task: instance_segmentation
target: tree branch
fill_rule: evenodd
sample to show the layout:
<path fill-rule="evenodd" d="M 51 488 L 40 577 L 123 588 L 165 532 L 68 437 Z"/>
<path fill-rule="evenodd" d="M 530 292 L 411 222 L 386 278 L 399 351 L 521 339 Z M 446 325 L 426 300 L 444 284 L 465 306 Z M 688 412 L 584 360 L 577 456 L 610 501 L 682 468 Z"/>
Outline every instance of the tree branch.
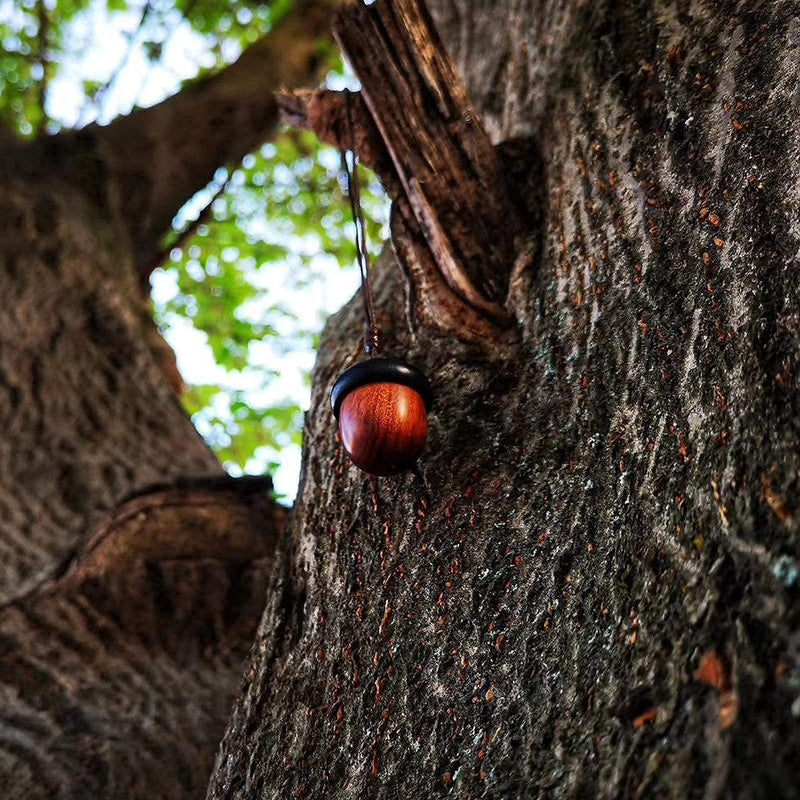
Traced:
<path fill-rule="evenodd" d="M 224 477 L 199 479 L 193 482 L 153 488 L 122 503 L 72 559 L 64 573 L 56 582 L 59 588 L 75 587 L 90 578 L 104 578 L 129 574 L 141 562 L 209 559 L 250 561 L 268 556 L 273 551 L 277 537 L 285 525 L 287 510 L 271 499 L 272 481 L 265 477 L 237 479 Z"/>
<path fill-rule="evenodd" d="M 218 166 L 236 163 L 271 135 L 279 119 L 273 93 L 277 88 L 315 83 L 325 63 L 317 42 L 329 32 L 332 14 L 342 0 L 300 0 L 293 9 L 272 31 L 244 52 L 237 62 L 208 79 L 204 79 L 155 106 L 118 119 L 108 126 L 95 129 L 113 178 L 119 212 L 131 236 L 136 266 L 143 277 L 152 266 L 162 237 L 182 204 L 210 181 Z"/>
<path fill-rule="evenodd" d="M 37 124 L 36 134 L 41 135 L 45 131 L 47 120 L 46 105 L 48 86 L 48 69 L 49 65 L 48 48 L 50 21 L 47 7 L 44 0 L 40 0 L 37 4 L 38 28 L 38 49 L 37 58 L 42 70 L 42 76 L 38 86 L 38 102 L 40 109 L 40 117 Z"/>
<path fill-rule="evenodd" d="M 150 265 L 146 271 L 146 275 L 142 273 L 142 279 L 146 280 L 147 276 L 158 268 L 164 266 L 173 250 L 183 248 L 188 241 L 200 227 L 210 221 L 214 203 L 225 193 L 233 173 L 229 171 L 227 176 L 193 220 L 189 221 L 183 229 L 178 234 L 174 241 L 160 248 L 156 253 Z"/>

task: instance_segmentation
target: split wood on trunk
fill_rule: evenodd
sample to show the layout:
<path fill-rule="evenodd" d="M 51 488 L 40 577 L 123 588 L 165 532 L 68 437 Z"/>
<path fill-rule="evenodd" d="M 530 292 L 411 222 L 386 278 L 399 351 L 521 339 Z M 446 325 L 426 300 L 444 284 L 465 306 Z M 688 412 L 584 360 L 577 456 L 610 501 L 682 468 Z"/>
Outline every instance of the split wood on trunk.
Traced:
<path fill-rule="evenodd" d="M 433 324 L 442 330 L 470 340 L 493 339 L 511 324 L 504 306 L 522 224 L 509 197 L 499 159 L 472 106 L 454 63 L 438 36 L 430 16 L 421 0 L 381 0 L 369 6 L 358 3 L 345 7 L 334 20 L 334 33 L 362 85 L 361 94 L 350 101 L 356 148 L 362 161 L 375 169 L 393 199 L 392 240 L 396 254 L 415 287 L 415 307 L 424 324 Z M 344 92 L 294 92 L 279 94 L 278 103 L 288 123 L 311 128 L 322 139 L 339 147 L 349 144 Z"/>

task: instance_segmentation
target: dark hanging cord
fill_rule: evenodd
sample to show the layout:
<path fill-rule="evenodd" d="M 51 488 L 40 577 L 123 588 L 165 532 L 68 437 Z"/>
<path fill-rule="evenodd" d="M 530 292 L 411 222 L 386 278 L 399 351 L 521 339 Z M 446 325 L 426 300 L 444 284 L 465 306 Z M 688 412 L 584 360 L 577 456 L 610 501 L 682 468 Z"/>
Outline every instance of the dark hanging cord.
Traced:
<path fill-rule="evenodd" d="M 358 157 L 356 151 L 350 92 L 345 89 L 345 100 L 347 123 L 347 148 L 341 151 L 342 170 L 346 178 L 348 196 L 356 233 L 355 238 L 357 257 L 360 273 L 366 325 L 364 336 L 364 349 L 370 355 L 374 355 L 381 349 L 380 332 L 375 319 L 374 307 L 370 279 L 370 265 L 365 222 L 361 205 L 360 187 L 358 173 Z M 347 159 L 348 150 L 351 155 L 352 163 Z"/>

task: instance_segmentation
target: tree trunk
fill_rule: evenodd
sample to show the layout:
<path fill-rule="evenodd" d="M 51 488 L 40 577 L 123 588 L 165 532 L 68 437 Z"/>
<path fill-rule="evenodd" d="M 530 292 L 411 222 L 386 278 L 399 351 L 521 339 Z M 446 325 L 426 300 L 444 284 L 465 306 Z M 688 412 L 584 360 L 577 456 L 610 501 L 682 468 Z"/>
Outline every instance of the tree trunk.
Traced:
<path fill-rule="evenodd" d="M 414 296 L 406 303 L 402 273 L 387 253 L 375 280 L 386 348 L 425 369 L 437 393 L 429 443 L 419 474 L 372 480 L 350 466 L 340 445 L 326 395 L 361 338 L 360 305 L 354 302 L 328 323 L 315 369 L 299 501 L 279 553 L 253 655 L 209 788 L 209 798 L 482 797 L 796 797 L 800 736 L 800 624 L 798 553 L 800 295 L 797 272 L 800 161 L 797 6 L 791 3 L 663 4 L 432 2 L 431 6 L 494 141 L 533 136 L 542 154 L 544 178 L 533 188 L 516 185 L 545 220 L 532 258 L 517 265 L 508 305 L 519 329 L 513 345 L 478 348 L 419 323 Z"/>
<path fill-rule="evenodd" d="M 428 447 L 417 474 L 373 480 L 350 466 L 338 441 L 327 393 L 361 339 L 360 301 L 351 303 L 328 323 L 315 370 L 299 499 L 284 535 L 284 512 L 267 499 L 267 482 L 227 480 L 178 407 L 168 358 L 138 293 L 165 222 L 221 161 L 234 160 L 274 126 L 274 82 L 303 82 L 316 73 L 312 32 L 294 58 L 256 75 L 253 58 L 157 107 L 105 128 L 5 150 L 0 157 L 0 420 L 0 554 L 0 785 L 9 797 L 187 798 L 200 796 L 266 593 L 266 605 L 208 791 L 209 798 L 636 797 L 799 797 L 795 768 L 800 755 L 799 411 L 800 289 L 798 285 L 800 152 L 797 5 L 784 2 L 560 2 L 432 0 L 430 8 L 509 174 L 515 209 L 527 209 L 534 236 L 520 242 L 505 304 L 514 332 L 492 339 L 433 324 L 426 302 L 387 249 L 375 273 L 376 303 L 388 350 L 424 368 L 436 392 Z M 309 2 L 314 30 L 327 24 L 330 4 Z M 193 115 L 209 123 L 195 138 L 180 135 Z M 255 52 L 274 59 L 287 45 L 278 37 Z M 414 257 L 394 225 L 403 267 Z"/>
<path fill-rule="evenodd" d="M 78 159 L 86 184 L 104 185 L 92 168 L 87 142 L 72 148 L 33 147 L 16 153 L 2 176 L 0 273 L 0 415 L 5 433 L 0 442 L 2 589 L 0 629 L 0 794 L 7 798 L 196 797 L 203 791 L 249 639 L 253 636 L 274 534 L 283 521 L 268 499 L 268 482 L 234 489 L 182 410 L 163 370 L 166 353 L 144 305 L 120 228 L 58 171 Z M 185 490 L 168 489 L 180 478 Z M 81 540 L 97 531 L 87 547 Z"/>
<path fill-rule="evenodd" d="M 181 382 L 172 352 L 157 332 L 142 290 L 168 223 L 187 198 L 207 183 L 220 163 L 236 162 L 273 131 L 278 120 L 272 92 L 280 86 L 317 82 L 321 65 L 317 38 L 327 33 L 335 0 L 300 0 L 275 28 L 232 66 L 155 107 L 138 111 L 107 126 L 24 143 L 3 135 L 0 154 L 0 376 L 0 544 L 0 796 L 11 799 L 194 798 L 202 796 L 264 602 L 264 587 L 276 539 L 285 525 L 286 510 L 272 502 L 269 478 L 228 479 L 182 409 L 176 391 Z"/>

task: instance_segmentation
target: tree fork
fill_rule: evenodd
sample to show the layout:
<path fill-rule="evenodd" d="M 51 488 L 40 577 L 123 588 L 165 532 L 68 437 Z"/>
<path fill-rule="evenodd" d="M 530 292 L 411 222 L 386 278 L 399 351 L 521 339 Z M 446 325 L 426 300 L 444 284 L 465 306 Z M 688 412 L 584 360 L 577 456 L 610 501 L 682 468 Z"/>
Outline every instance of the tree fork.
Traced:
<path fill-rule="evenodd" d="M 175 560 L 215 560 L 248 561 L 270 556 L 285 525 L 288 510 L 271 499 L 272 481 L 269 477 L 251 476 L 240 478 L 204 476 L 150 487 L 121 502 L 88 540 L 71 558 L 54 584 L 63 589 L 78 586 L 88 579 L 101 577 L 105 580 L 123 578 L 136 564 Z"/>
<path fill-rule="evenodd" d="M 110 176 L 120 220 L 131 239 L 136 271 L 143 287 L 162 256 L 161 240 L 176 213 L 188 198 L 208 184 L 217 168 L 239 164 L 240 159 L 274 134 L 278 116 L 273 94 L 278 87 L 313 84 L 318 80 L 326 64 L 320 53 L 319 40 L 329 34 L 332 15 L 343 0 L 299 0 L 277 25 L 245 51 L 235 63 L 150 108 L 138 109 L 106 126 L 90 126 L 96 136 Z"/>
<path fill-rule="evenodd" d="M 52 578 L 0 607 L 0 699 L 5 721 L 12 718 L 28 721 L 27 748 L 48 754 L 39 775 L 30 777 L 19 764 L 14 772 L 1 769 L 14 797 L 40 797 L 36 787 L 53 796 L 197 797 L 202 792 L 240 675 L 241 663 L 256 630 L 276 543 L 283 532 L 288 510 L 272 500 L 270 478 L 205 476 L 150 486 L 122 501 Z M 78 725 L 58 727 L 62 719 L 80 720 Z M 158 736 L 164 736 L 169 746 L 159 747 Z M 157 718 L 154 709 L 172 709 Z"/>

